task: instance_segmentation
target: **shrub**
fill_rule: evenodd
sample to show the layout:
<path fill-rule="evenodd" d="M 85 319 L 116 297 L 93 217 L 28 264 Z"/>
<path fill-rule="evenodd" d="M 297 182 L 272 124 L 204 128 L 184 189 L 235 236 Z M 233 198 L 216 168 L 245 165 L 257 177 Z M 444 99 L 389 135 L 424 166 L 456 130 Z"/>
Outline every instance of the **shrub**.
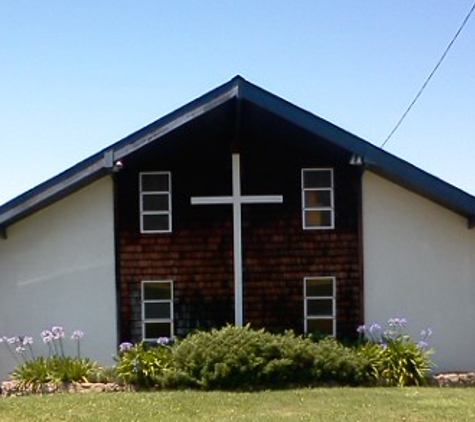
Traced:
<path fill-rule="evenodd" d="M 324 340 L 318 344 L 289 332 L 282 334 L 272 334 L 262 330 L 252 330 L 248 324 L 243 328 L 228 326 L 219 330 L 214 329 L 209 332 L 200 332 L 190 335 L 174 347 L 173 356 L 175 368 L 185 374 L 199 386 L 206 389 L 238 389 L 312 385 L 332 380 L 344 384 L 354 384 L 362 379 L 367 362 L 365 358 L 338 344 L 336 340 Z"/>
<path fill-rule="evenodd" d="M 328 337 L 319 341 L 315 346 L 314 378 L 320 382 L 341 385 L 370 385 L 373 379 L 372 374 L 372 367 L 367 356 L 359 353 L 354 348 L 346 347 L 334 338 Z"/>
<path fill-rule="evenodd" d="M 358 347 L 358 353 L 368 359 L 372 368 L 372 375 L 379 384 L 391 386 L 400 386 L 423 385 L 427 383 L 429 372 L 433 365 L 430 356 L 434 353 L 432 349 L 428 348 L 427 340 L 431 333 L 430 328 L 421 332 L 422 340 L 416 343 L 404 330 L 407 324 L 407 320 L 403 318 L 392 318 L 388 320 L 388 329 L 384 330 L 379 324 L 373 324 L 367 329 L 363 326 L 358 329 L 361 335 L 365 335 L 366 340 Z"/>
<path fill-rule="evenodd" d="M 119 347 L 119 354 L 117 358 L 116 369 L 119 380 L 129 384 L 133 384 L 140 387 L 153 387 L 161 384 L 161 378 L 166 370 L 170 369 L 172 356 L 170 347 L 168 344 L 168 339 L 161 338 L 156 345 L 150 345 L 143 341 L 134 345 L 130 343 L 122 343 Z"/>

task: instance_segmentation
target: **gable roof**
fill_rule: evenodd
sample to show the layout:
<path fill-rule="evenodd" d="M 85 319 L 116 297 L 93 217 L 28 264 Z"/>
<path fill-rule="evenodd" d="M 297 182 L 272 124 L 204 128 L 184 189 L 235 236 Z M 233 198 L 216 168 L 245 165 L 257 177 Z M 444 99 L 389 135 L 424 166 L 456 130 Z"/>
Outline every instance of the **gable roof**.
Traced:
<path fill-rule="evenodd" d="M 320 137 L 330 144 L 346 151 L 351 155 L 361 158 L 366 168 L 455 212 L 467 218 L 471 227 L 475 218 L 475 197 L 348 132 L 321 118 L 312 114 L 269 92 L 245 80 L 239 75 L 228 82 L 93 155 L 65 171 L 10 201 L 0 207 L 0 229 L 5 231 L 6 227 L 19 220 L 98 179 L 114 169 L 114 164 L 150 144 L 158 142 L 168 134 L 223 107 L 231 105 L 235 121 L 240 119 L 239 108 L 245 107 L 263 110 L 274 118 L 289 122 L 309 133 Z"/>

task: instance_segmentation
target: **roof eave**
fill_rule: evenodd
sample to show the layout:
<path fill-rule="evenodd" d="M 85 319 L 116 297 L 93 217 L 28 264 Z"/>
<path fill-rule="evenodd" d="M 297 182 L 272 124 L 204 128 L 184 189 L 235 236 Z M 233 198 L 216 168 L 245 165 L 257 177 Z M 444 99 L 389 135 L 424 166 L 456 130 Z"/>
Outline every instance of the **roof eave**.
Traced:
<path fill-rule="evenodd" d="M 471 221 L 475 219 L 475 197 L 403 160 L 373 145 L 361 138 L 305 110 L 300 108 L 281 98 L 252 84 L 245 82 L 242 87 L 241 92 L 244 99 L 277 115 L 308 131 L 325 139 L 329 142 L 346 150 L 351 154 L 361 158 L 366 168 L 371 170 L 398 184 L 423 196 L 465 217 Z"/>
<path fill-rule="evenodd" d="M 111 171 L 115 162 L 154 142 L 183 125 L 225 103 L 236 98 L 246 101 L 296 125 L 361 158 L 367 168 L 406 188 L 418 193 L 447 208 L 467 218 L 471 221 L 475 221 L 475 197 L 398 158 L 387 152 L 315 115 L 279 97 L 252 84 L 237 76 L 228 82 L 154 122 L 47 181 L 0 207 L 0 228 L 5 227 L 52 203 Z"/>
<path fill-rule="evenodd" d="M 136 151 L 153 142 L 190 121 L 208 112 L 226 102 L 239 96 L 239 85 L 244 80 L 240 77 L 236 77 L 227 83 L 213 90 L 134 133 L 76 165 L 30 190 L 0 207 L 0 227 L 6 227 L 49 205 L 59 199 L 81 188 L 91 181 L 101 177 L 111 171 L 115 162 L 122 159 Z"/>

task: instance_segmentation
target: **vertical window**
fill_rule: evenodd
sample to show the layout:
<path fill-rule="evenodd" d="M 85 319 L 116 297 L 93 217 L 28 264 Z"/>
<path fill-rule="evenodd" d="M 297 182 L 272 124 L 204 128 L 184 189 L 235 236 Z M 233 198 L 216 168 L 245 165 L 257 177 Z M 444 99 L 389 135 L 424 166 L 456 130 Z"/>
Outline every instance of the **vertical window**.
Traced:
<path fill-rule="evenodd" d="M 317 332 L 323 334 L 336 335 L 336 282 L 334 277 L 308 277 L 304 279 L 304 331 L 308 333 L 313 333 Z"/>
<path fill-rule="evenodd" d="M 171 232 L 171 172 L 145 172 L 140 174 L 140 227 L 142 233 L 154 233 Z"/>
<path fill-rule="evenodd" d="M 167 337 L 169 338 L 173 336 L 173 281 L 142 281 L 142 336 L 145 341 L 155 341 L 160 337 Z"/>
<path fill-rule="evenodd" d="M 302 217 L 304 229 L 330 229 L 334 228 L 334 196 L 333 173 L 333 169 L 302 169 Z"/>

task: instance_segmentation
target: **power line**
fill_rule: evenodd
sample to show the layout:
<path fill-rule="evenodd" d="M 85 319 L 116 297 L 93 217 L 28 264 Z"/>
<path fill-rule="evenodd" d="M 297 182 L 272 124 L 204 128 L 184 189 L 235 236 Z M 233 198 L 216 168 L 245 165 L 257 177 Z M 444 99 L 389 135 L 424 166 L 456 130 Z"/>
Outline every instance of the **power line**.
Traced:
<path fill-rule="evenodd" d="M 468 21 L 471 15 L 475 9 L 475 3 L 474 3 L 462 23 L 458 30 L 446 48 L 444 52 L 434 68 L 425 81 L 417 94 L 397 123 L 380 147 L 383 148 L 397 130 L 419 98 L 425 89 L 431 79 L 442 63 L 452 46 L 463 29 Z"/>

